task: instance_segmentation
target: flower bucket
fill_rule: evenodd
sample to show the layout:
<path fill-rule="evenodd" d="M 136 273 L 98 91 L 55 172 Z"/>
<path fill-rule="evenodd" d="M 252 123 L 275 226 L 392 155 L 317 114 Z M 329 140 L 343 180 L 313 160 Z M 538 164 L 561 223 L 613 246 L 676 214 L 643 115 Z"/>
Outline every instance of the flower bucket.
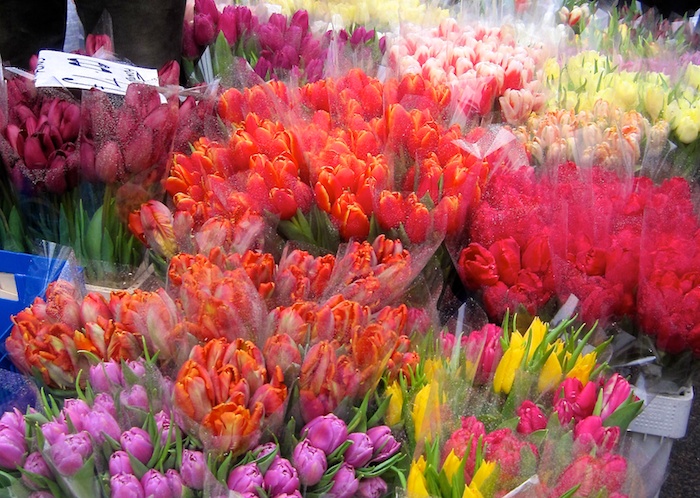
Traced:
<path fill-rule="evenodd" d="M 645 494 L 647 498 L 657 497 L 666 477 L 668 464 L 674 440 L 684 437 L 686 432 L 694 395 L 692 385 L 680 389 L 676 395 L 667 393 L 655 394 L 637 390 L 637 396 L 646 396 L 644 408 L 638 417 L 632 421 L 627 431 L 628 441 L 629 459 L 635 466 L 647 485 Z"/>

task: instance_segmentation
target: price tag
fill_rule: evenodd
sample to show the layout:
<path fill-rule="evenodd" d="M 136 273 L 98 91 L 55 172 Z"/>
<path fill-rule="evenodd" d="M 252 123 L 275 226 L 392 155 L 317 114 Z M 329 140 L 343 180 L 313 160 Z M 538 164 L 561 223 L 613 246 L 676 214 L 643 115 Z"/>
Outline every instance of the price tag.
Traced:
<path fill-rule="evenodd" d="M 96 88 L 107 93 L 125 95 L 127 86 L 132 83 L 140 83 L 158 86 L 158 72 L 154 69 L 143 68 L 97 58 L 48 50 L 41 50 L 38 55 L 38 60 L 35 72 L 35 87 L 58 87 L 82 89 L 89 89 Z"/>

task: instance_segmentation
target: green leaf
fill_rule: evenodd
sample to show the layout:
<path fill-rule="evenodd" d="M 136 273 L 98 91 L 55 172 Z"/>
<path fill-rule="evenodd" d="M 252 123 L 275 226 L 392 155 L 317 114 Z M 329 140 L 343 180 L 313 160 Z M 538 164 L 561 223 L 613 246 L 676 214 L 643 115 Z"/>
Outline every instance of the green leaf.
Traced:
<path fill-rule="evenodd" d="M 619 426 L 622 433 L 627 430 L 627 428 L 634 418 L 640 413 L 643 408 L 643 401 L 639 400 L 640 401 L 626 402 L 620 406 L 609 416 L 604 420 L 603 425 L 608 427 L 613 426 Z"/>
<path fill-rule="evenodd" d="M 230 47 L 222 31 L 219 34 L 215 42 L 213 62 L 213 69 L 215 76 L 223 78 L 229 75 L 233 62 L 233 58 Z"/>
<path fill-rule="evenodd" d="M 103 207 L 101 205 L 93 216 L 89 223 L 85 237 L 85 242 L 86 254 L 89 259 L 97 261 L 101 259 L 102 249 L 101 249 L 104 233 L 103 234 L 102 211 Z"/>

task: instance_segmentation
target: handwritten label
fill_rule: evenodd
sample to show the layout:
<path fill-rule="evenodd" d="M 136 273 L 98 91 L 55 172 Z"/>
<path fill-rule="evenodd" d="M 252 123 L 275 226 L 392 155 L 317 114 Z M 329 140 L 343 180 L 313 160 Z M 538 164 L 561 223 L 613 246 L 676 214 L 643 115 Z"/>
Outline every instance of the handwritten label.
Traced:
<path fill-rule="evenodd" d="M 98 59 L 92 57 L 47 50 L 41 50 L 38 55 L 38 60 L 35 72 L 35 87 L 58 87 L 82 89 L 89 89 L 96 88 L 107 93 L 125 95 L 127 86 L 132 83 L 140 83 L 158 86 L 158 75 L 157 70 L 128 65 L 116 62 Z"/>

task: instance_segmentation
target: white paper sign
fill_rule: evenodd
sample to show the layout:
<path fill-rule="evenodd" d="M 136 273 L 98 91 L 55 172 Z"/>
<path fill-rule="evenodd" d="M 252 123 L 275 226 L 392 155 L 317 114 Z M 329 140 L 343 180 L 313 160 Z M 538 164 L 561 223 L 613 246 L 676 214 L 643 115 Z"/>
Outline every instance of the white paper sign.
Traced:
<path fill-rule="evenodd" d="M 38 55 L 38 61 L 35 73 L 35 87 L 58 87 L 82 89 L 89 89 L 96 88 L 107 93 L 125 95 L 127 86 L 131 83 L 140 83 L 158 86 L 158 74 L 157 70 L 128 65 L 116 62 L 99 59 L 92 57 L 49 50 L 41 50 Z"/>

